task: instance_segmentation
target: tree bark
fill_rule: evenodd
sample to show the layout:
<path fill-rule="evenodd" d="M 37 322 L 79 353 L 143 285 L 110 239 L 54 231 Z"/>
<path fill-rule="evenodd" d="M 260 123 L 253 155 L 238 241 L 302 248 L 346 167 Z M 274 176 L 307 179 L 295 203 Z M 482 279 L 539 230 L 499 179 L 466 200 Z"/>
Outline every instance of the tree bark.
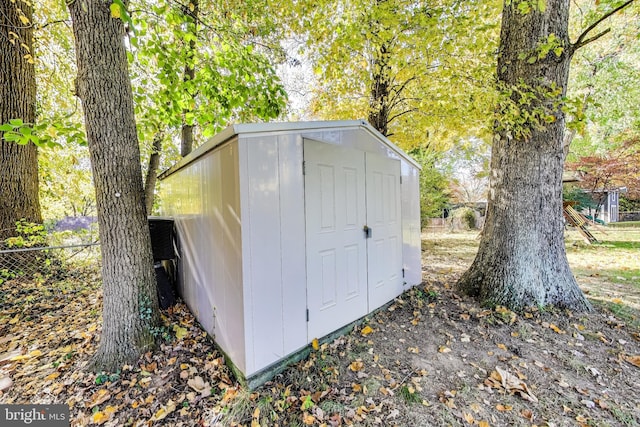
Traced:
<path fill-rule="evenodd" d="M 457 284 L 462 291 L 477 297 L 486 305 L 503 305 L 517 310 L 530 306 L 553 306 L 577 310 L 589 310 L 591 306 L 579 288 L 569 268 L 564 245 L 562 210 L 563 137 L 565 128 L 565 118 L 560 102 L 566 91 L 572 50 L 568 35 L 569 0 L 547 0 L 545 11 L 534 10 L 523 14 L 517 10 L 518 2 L 505 2 L 503 16 L 498 63 L 498 86 L 505 97 L 498 109 L 493 139 L 490 179 L 490 191 L 485 225 L 478 253 L 471 267 L 464 274 Z M 539 58 L 540 45 L 550 42 L 553 33 L 563 50 L 551 51 Z"/>
<path fill-rule="evenodd" d="M 103 300 L 103 329 L 99 347 L 93 361 L 93 369 L 114 371 L 126 363 L 132 363 L 144 352 L 153 347 L 154 341 L 152 331 L 158 320 L 158 305 L 149 232 L 146 216 L 139 151 L 126 53 L 123 40 L 124 28 L 122 21 L 111 17 L 110 10 L 111 0 L 72 0 L 68 5 L 73 23 L 78 74 L 76 84 L 77 93 L 82 103 L 96 193 L 96 200 L 102 258 Z"/>
<path fill-rule="evenodd" d="M 157 132 L 154 136 L 151 155 L 150 153 L 148 166 L 145 180 L 144 189 L 145 202 L 147 215 L 151 215 L 155 198 L 155 188 L 157 180 L 157 176 L 162 148 L 162 141 L 165 135 L 161 132 Z"/>
<path fill-rule="evenodd" d="M 181 131 L 181 148 L 180 152 L 182 157 L 187 156 L 193 149 L 193 135 L 194 125 L 186 123 L 185 115 L 191 111 L 187 107 L 183 111 L 183 121 Z M 189 41 L 186 53 L 186 62 L 184 70 L 184 81 L 192 81 L 195 77 L 195 69 L 196 41 L 193 39 Z M 193 23 L 187 25 L 193 25 L 194 31 L 195 32 L 198 24 L 199 4 L 199 0 L 191 0 L 190 4 L 194 5 L 192 11 L 188 7 L 184 7 L 184 14 L 194 21 Z"/>
<path fill-rule="evenodd" d="M 0 9 L 0 124 L 4 124 L 13 119 L 21 119 L 25 124 L 33 125 L 35 121 L 36 87 L 33 57 L 33 27 L 32 16 L 33 10 L 31 2 L 19 2 L 1 1 Z M 24 219 L 30 222 L 42 223 L 38 189 L 37 147 L 33 144 L 19 145 L 15 142 L 5 141 L 0 130 L 0 241 L 15 235 L 16 220 Z"/>
<path fill-rule="evenodd" d="M 391 71 L 389 64 L 389 54 L 387 45 L 383 43 L 378 50 L 373 61 L 373 71 L 369 105 L 369 115 L 368 119 L 372 126 L 385 136 L 389 136 L 389 127 L 390 107 L 389 103 L 391 87 L 390 79 Z"/>

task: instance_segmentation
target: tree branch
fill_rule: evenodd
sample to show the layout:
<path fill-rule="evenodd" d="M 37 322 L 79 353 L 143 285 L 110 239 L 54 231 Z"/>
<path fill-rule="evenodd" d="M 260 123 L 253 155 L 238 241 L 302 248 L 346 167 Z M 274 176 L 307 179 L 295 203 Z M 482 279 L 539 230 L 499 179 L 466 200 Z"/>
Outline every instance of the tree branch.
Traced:
<path fill-rule="evenodd" d="M 605 14 L 593 23 L 582 32 L 578 38 L 575 43 L 572 44 L 572 52 L 574 52 L 578 49 L 595 40 L 607 33 L 609 29 L 593 37 L 586 39 L 587 35 L 593 30 L 601 23 L 617 12 L 625 8 L 636 0 L 627 0 L 627 1 Z"/>

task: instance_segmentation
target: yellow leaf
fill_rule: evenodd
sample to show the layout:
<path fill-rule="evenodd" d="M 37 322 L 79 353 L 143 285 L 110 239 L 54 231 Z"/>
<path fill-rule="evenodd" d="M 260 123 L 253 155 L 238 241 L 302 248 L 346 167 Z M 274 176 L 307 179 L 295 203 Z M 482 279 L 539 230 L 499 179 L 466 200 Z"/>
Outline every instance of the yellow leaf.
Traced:
<path fill-rule="evenodd" d="M 93 324 L 88 328 L 88 332 L 94 332 L 97 328 L 97 324 L 93 323 L 95 324 Z"/>
<path fill-rule="evenodd" d="M 252 419 L 251 423 L 251 427 L 261 427 L 259 421 L 256 419 Z"/>
<path fill-rule="evenodd" d="M 252 417 L 255 419 L 258 419 L 260 415 L 260 408 L 258 407 L 257 406 L 253 413 Z"/>
<path fill-rule="evenodd" d="M 364 366 L 364 364 L 361 360 L 357 360 L 353 362 L 349 365 L 349 367 L 350 369 L 355 372 L 362 370 Z"/>
<path fill-rule="evenodd" d="M 118 19 L 121 18 L 121 10 L 119 5 L 115 3 L 112 3 L 110 6 L 111 17 L 114 18 Z"/>
<path fill-rule="evenodd" d="M 104 413 L 105 412 L 99 411 L 95 413 L 94 413 L 92 417 L 93 424 L 94 423 L 100 425 L 104 423 L 109 420 L 109 416 Z"/>
<path fill-rule="evenodd" d="M 25 15 L 21 14 L 20 14 L 19 18 L 23 25 L 28 25 L 30 21 L 29 20 Z"/>
<path fill-rule="evenodd" d="M 313 425 L 315 422 L 315 418 L 314 416 L 309 414 L 306 411 L 303 415 L 303 421 L 305 425 Z"/>
<path fill-rule="evenodd" d="M 465 421 L 469 424 L 473 424 L 474 422 L 474 417 L 469 413 L 465 413 L 463 414 Z"/>
<path fill-rule="evenodd" d="M 375 331 L 368 325 L 362 329 L 361 334 L 362 336 L 366 336 Z"/>
<path fill-rule="evenodd" d="M 183 339 L 186 335 L 187 333 L 187 329 L 185 328 L 183 328 L 177 325 L 174 325 L 173 328 L 173 332 L 174 330 L 177 339 L 179 340 Z"/>
<path fill-rule="evenodd" d="M 562 330 L 554 324 L 549 324 L 549 328 L 556 332 L 556 333 L 560 334 L 564 334 L 566 332 Z"/>
<path fill-rule="evenodd" d="M 166 405 L 164 405 L 153 415 L 152 420 L 158 421 L 161 420 L 165 418 L 176 409 L 176 407 L 175 403 L 171 400 L 169 400 Z"/>
<path fill-rule="evenodd" d="M 192 13 L 195 9 L 195 6 L 191 1 L 188 6 L 189 9 Z"/>
<path fill-rule="evenodd" d="M 131 407 L 135 409 L 141 404 L 136 400 L 137 401 L 134 401 L 131 403 Z"/>
<path fill-rule="evenodd" d="M 484 421 L 479 421 L 478 424 L 479 427 L 490 427 L 490 424 L 486 421 L 482 420 Z"/>
<path fill-rule="evenodd" d="M 506 405 L 498 404 L 497 406 L 496 404 L 496 409 L 501 412 L 509 411 L 513 409 L 514 408 L 510 405 Z"/>
<path fill-rule="evenodd" d="M 317 338 L 314 338 L 312 341 L 312 346 L 313 350 L 318 351 L 319 349 L 319 343 Z"/>
<path fill-rule="evenodd" d="M 438 350 L 441 353 L 446 353 L 451 352 L 451 349 L 445 346 L 440 346 Z"/>
<path fill-rule="evenodd" d="M 104 409 L 104 413 L 107 415 L 110 415 L 115 413 L 116 412 L 118 408 L 110 405 L 109 405 Z"/>
<path fill-rule="evenodd" d="M 360 384 L 354 383 L 353 382 L 352 387 L 353 392 L 357 393 L 362 391 L 362 386 Z"/>
<path fill-rule="evenodd" d="M 612 302 L 616 304 L 623 304 L 623 303 L 622 299 L 618 298 L 614 298 L 613 300 L 612 298 Z"/>
<path fill-rule="evenodd" d="M 20 316 L 18 313 L 13 319 L 9 321 L 9 324 L 14 325 L 12 324 L 16 324 L 19 321 L 20 317 Z"/>
<path fill-rule="evenodd" d="M 507 349 L 507 348 L 504 344 L 500 343 L 498 343 L 497 346 L 499 348 L 506 351 Z"/>
<path fill-rule="evenodd" d="M 45 376 L 45 380 L 53 380 L 59 377 L 60 376 L 60 372 L 55 372 L 51 374 L 49 374 L 46 378 Z"/>

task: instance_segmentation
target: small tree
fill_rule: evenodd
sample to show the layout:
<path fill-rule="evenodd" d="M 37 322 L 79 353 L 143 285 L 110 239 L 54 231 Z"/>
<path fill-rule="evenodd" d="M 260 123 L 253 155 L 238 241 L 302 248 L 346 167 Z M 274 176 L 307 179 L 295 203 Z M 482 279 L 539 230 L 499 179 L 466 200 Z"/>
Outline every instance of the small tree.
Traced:
<path fill-rule="evenodd" d="M 567 163 L 567 169 L 576 172 L 581 179 L 576 185 L 591 195 L 595 204 L 594 208 L 597 212 L 606 200 L 607 190 L 626 187 L 631 198 L 640 195 L 640 141 L 638 137 L 628 139 L 618 146 L 601 155 L 581 156 L 577 160 Z"/>

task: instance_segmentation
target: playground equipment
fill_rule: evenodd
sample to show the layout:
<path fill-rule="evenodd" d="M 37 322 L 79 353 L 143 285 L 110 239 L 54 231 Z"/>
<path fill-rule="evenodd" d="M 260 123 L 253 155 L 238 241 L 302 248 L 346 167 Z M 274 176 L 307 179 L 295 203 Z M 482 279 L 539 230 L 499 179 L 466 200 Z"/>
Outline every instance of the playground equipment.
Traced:
<path fill-rule="evenodd" d="M 586 217 L 577 211 L 569 204 L 564 204 L 564 214 L 565 218 L 569 224 L 577 228 L 577 229 L 588 244 L 597 242 L 597 240 L 590 232 L 586 227 L 590 222 Z"/>

